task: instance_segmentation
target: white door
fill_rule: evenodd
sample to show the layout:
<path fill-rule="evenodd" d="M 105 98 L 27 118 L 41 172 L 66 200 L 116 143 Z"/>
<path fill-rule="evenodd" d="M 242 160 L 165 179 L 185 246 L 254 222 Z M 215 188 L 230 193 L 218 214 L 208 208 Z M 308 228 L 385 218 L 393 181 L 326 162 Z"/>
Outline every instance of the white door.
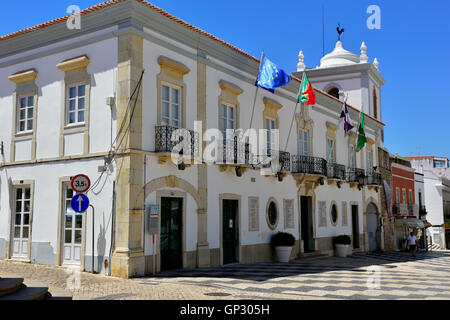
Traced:
<path fill-rule="evenodd" d="M 64 265 L 74 265 L 79 266 L 81 265 L 82 247 L 83 215 L 84 214 L 79 214 L 73 211 L 71 207 L 71 200 L 75 194 L 69 184 L 65 183 L 63 186 L 63 211 L 63 253 L 62 251 Z"/>
<path fill-rule="evenodd" d="M 14 258 L 25 259 L 28 257 L 28 241 L 30 233 L 30 221 L 31 199 L 31 191 L 30 187 L 16 187 L 15 190 L 15 209 L 13 219 L 13 231 L 12 248 L 12 252 L 11 256 Z"/>

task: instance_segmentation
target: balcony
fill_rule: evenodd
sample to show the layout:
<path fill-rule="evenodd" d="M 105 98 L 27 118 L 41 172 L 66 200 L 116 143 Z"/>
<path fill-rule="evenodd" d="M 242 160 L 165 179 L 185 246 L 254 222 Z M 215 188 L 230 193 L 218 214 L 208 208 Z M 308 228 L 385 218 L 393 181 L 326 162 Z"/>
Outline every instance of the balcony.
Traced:
<path fill-rule="evenodd" d="M 155 127 L 155 152 L 164 154 L 159 157 L 159 163 L 164 163 L 170 158 L 170 154 L 174 151 L 175 146 L 182 144 L 183 148 L 179 151 L 177 153 L 184 156 L 186 158 L 191 158 L 195 157 L 198 153 L 198 148 L 200 141 L 197 133 L 192 130 L 184 129 L 168 125 L 159 125 Z M 181 129 L 181 130 L 176 132 L 175 131 Z"/>
<path fill-rule="evenodd" d="M 223 164 L 250 165 L 253 158 L 250 149 L 250 145 L 251 144 L 239 141 L 237 137 L 234 137 L 234 139 L 230 139 L 224 140 L 223 149 Z"/>
<path fill-rule="evenodd" d="M 309 174 L 316 175 L 327 176 L 327 162 L 325 159 L 316 157 L 306 156 L 296 155 L 298 156 L 292 156 L 291 161 L 291 172 L 294 174 Z"/>
<path fill-rule="evenodd" d="M 371 171 L 367 173 L 366 180 L 366 184 L 370 186 L 380 186 L 382 181 L 382 178 L 380 173 Z"/>
<path fill-rule="evenodd" d="M 350 183 L 357 183 L 360 185 L 364 185 L 365 183 L 365 174 L 363 169 L 357 168 L 350 168 L 347 172 L 347 181 Z"/>
<path fill-rule="evenodd" d="M 265 169 L 270 168 L 272 167 L 272 161 L 275 161 L 273 160 L 278 160 L 279 166 L 278 168 L 276 167 L 272 168 L 276 171 L 281 172 L 289 172 L 291 168 L 291 164 L 290 153 L 288 152 L 274 150 L 270 150 L 268 155 L 266 161 L 261 161 L 261 159 L 259 159 L 259 163 L 255 164 L 256 167 Z M 270 162 L 268 158 L 269 158 L 273 159 L 272 160 Z M 258 162 L 256 158 L 255 160 L 253 161 Z M 278 159 L 276 157 L 278 154 Z"/>
<path fill-rule="evenodd" d="M 408 204 L 401 203 L 399 204 L 395 204 L 393 205 L 393 209 L 392 211 L 394 215 L 408 216 L 409 214 L 409 209 L 407 205 Z"/>
<path fill-rule="evenodd" d="M 346 170 L 344 165 L 342 165 L 334 163 L 328 163 L 327 168 L 327 175 L 328 179 L 345 180 L 345 172 Z"/>

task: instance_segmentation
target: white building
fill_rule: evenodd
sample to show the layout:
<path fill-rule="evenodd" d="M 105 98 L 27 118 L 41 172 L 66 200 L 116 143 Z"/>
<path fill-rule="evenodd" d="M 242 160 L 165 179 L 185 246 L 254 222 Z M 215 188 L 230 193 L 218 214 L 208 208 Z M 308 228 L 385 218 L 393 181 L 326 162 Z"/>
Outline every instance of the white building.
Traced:
<path fill-rule="evenodd" d="M 289 130 L 296 103 L 300 82 L 296 79 L 273 94 L 253 86 L 258 72 L 259 60 L 239 49 L 171 15 L 143 0 L 119 0 L 101 4 L 81 12 L 81 30 L 68 30 L 65 18 L 51 21 L 33 28 L 0 37 L 0 114 L 3 124 L 0 128 L 0 139 L 3 143 L 0 171 L 0 258 L 25 260 L 50 265 L 75 265 L 89 272 L 93 255 L 95 271 L 126 277 L 138 276 L 169 269 L 214 266 L 232 262 L 248 263 L 273 260 L 270 238 L 277 231 L 291 232 L 297 240 L 291 257 L 298 257 L 310 252 L 333 253 L 333 237 L 343 234 L 352 235 L 354 249 L 365 251 L 383 249 L 383 234 L 378 213 L 380 205 L 380 177 L 376 172 L 378 147 L 384 147 L 381 117 L 380 88 L 384 81 L 375 63 L 369 63 L 363 53 L 360 58 L 337 45 L 337 50 L 322 60 L 321 68 L 306 71 L 316 91 L 316 106 L 300 105 L 294 118 L 294 128 L 288 141 Z M 261 175 L 260 165 L 214 163 L 188 164 L 189 154 L 184 154 L 186 165 L 177 166 L 169 159 L 173 144 L 170 140 L 174 128 L 194 129 L 194 121 L 202 121 L 203 130 L 211 128 L 227 129 L 276 128 L 280 130 L 280 141 L 283 163 L 280 174 Z M 332 87 L 348 94 L 349 110 L 352 121 L 357 125 L 360 110 L 365 111 L 365 131 L 369 143 L 359 154 L 355 153 L 356 129 L 347 138 L 337 125 L 343 102 L 322 91 Z M 94 247 L 92 241 L 92 209 L 76 216 L 68 204 L 73 194 L 69 183 L 72 176 L 85 172 L 95 184 L 87 194 L 95 210 Z M 150 222 L 149 212 L 152 205 L 159 206 L 156 243 L 149 232 Z"/>
<path fill-rule="evenodd" d="M 433 225 L 428 230 L 428 234 L 432 239 L 432 243 L 442 248 L 450 248 L 450 168 L 449 161 L 446 157 L 426 156 L 405 157 L 410 159 L 412 167 L 423 173 L 426 193 L 425 202 L 427 213 L 427 220 Z"/>

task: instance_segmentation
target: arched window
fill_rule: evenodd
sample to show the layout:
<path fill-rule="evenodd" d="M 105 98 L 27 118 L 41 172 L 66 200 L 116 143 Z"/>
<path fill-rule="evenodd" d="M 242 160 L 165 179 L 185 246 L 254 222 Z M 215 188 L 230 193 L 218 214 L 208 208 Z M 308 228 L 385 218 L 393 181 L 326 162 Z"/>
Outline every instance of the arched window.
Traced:
<path fill-rule="evenodd" d="M 377 98 L 377 94 L 375 86 L 373 89 L 373 111 L 374 109 L 373 114 L 374 118 L 378 119 L 377 105 L 378 107 Z"/>
<path fill-rule="evenodd" d="M 332 96 L 338 99 L 339 99 L 339 89 L 335 87 L 331 87 L 327 89 L 327 93 Z"/>

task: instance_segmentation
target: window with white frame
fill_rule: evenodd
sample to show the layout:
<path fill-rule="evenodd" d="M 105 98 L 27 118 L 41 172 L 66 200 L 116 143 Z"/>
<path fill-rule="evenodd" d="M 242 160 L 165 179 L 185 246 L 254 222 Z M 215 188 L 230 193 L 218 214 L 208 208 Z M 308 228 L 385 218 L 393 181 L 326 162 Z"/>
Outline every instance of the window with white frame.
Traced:
<path fill-rule="evenodd" d="M 406 189 L 402 189 L 402 203 L 405 204 L 406 204 Z"/>
<path fill-rule="evenodd" d="M 67 89 L 68 91 L 66 125 L 82 124 L 85 122 L 86 94 L 86 86 L 83 82 L 83 84 L 70 85 Z"/>
<path fill-rule="evenodd" d="M 18 102 L 19 103 L 18 108 L 18 124 L 17 133 L 27 132 L 33 130 L 34 105 L 34 96 L 22 96 L 24 97 L 19 97 Z"/>
<path fill-rule="evenodd" d="M 355 146 L 352 144 L 350 144 L 349 147 L 349 167 L 352 169 L 356 168 L 356 163 Z"/>
<path fill-rule="evenodd" d="M 162 124 L 169 125 L 176 127 L 180 127 L 181 121 L 181 102 L 180 104 L 181 88 L 170 85 L 164 84 L 162 85 L 161 122 Z"/>
<path fill-rule="evenodd" d="M 236 109 L 234 105 L 222 103 L 221 106 L 220 118 L 221 128 L 223 134 L 224 140 L 226 137 L 226 133 L 227 129 L 233 130 L 236 129 Z"/>
<path fill-rule="evenodd" d="M 335 163 L 334 142 L 335 143 L 333 139 L 329 139 L 328 137 L 327 142 L 327 150 L 328 148 L 327 157 L 328 158 L 327 160 L 329 164 Z"/>
<path fill-rule="evenodd" d="M 299 133 L 299 155 L 304 156 L 308 156 L 309 152 L 308 135 L 308 131 L 304 130 L 300 130 Z"/>
<path fill-rule="evenodd" d="M 266 133 L 267 141 L 267 154 L 270 155 L 272 146 L 271 143 L 273 133 L 270 131 L 276 129 L 276 121 L 273 119 L 267 118 L 265 119 L 266 123 L 267 135 Z"/>

